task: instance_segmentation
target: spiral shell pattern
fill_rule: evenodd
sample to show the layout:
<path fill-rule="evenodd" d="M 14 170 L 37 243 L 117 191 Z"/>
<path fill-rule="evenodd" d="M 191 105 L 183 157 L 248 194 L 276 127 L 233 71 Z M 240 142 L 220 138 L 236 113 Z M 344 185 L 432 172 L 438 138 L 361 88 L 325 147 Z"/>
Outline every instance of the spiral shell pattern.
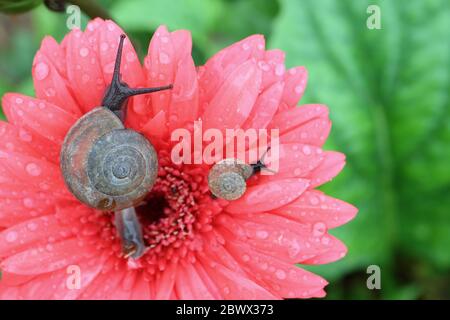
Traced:
<path fill-rule="evenodd" d="M 124 128 L 122 123 L 114 113 L 105 108 L 100 107 L 95 109 L 81 118 L 71 129 L 67 135 L 61 153 L 61 163 L 64 179 L 71 192 L 81 201 L 90 206 L 97 209 L 107 211 L 119 210 L 136 205 L 142 200 L 152 187 L 156 180 L 158 167 L 157 156 L 155 150 L 145 137 L 135 131 Z"/>
<path fill-rule="evenodd" d="M 225 159 L 213 165 L 208 175 L 208 182 L 209 188 L 213 195 L 219 198 L 231 201 L 239 198 L 246 192 L 246 181 L 253 173 L 252 167 L 236 159 Z"/>

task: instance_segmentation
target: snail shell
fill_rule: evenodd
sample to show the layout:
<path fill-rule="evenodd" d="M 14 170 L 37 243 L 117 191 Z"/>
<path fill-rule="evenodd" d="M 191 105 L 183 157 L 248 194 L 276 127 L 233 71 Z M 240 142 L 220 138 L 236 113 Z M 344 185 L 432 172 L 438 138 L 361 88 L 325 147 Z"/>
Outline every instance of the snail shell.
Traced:
<path fill-rule="evenodd" d="M 144 136 L 130 129 L 125 129 L 120 119 L 109 109 L 102 107 L 98 107 L 81 117 L 69 131 L 63 143 L 60 160 L 63 176 L 66 184 L 75 197 L 84 203 L 94 208 L 106 211 L 119 210 L 134 206 L 142 200 L 155 183 L 158 169 L 157 155 L 153 147 Z"/>
<path fill-rule="evenodd" d="M 246 180 L 253 174 L 253 170 L 252 166 L 235 159 L 228 158 L 220 161 L 213 166 L 209 172 L 208 177 L 208 182 L 209 188 L 213 195 L 219 198 L 231 201 L 239 198 L 246 192 Z"/>

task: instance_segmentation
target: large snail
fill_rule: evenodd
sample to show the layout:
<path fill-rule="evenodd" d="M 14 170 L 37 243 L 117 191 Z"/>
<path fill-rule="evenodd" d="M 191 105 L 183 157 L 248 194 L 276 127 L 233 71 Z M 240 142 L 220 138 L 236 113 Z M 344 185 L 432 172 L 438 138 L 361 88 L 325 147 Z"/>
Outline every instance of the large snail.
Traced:
<path fill-rule="evenodd" d="M 210 170 L 208 176 L 208 182 L 209 188 L 214 197 L 221 198 L 230 201 L 239 199 L 246 191 L 247 181 L 250 177 L 264 169 L 268 170 L 264 162 L 264 158 L 266 154 L 270 149 L 269 147 L 260 160 L 253 164 L 247 164 L 237 159 L 231 158 L 224 159 L 216 163 Z"/>
<path fill-rule="evenodd" d="M 173 85 L 151 88 L 131 88 L 125 83 L 120 80 L 120 66 L 125 35 L 121 35 L 111 83 L 106 92 L 101 106 L 94 109 L 83 116 L 72 126 L 64 140 L 60 156 L 60 163 L 65 183 L 76 198 L 90 207 L 105 211 L 115 211 L 116 226 L 122 239 L 123 248 L 126 254 L 135 258 L 140 256 L 143 252 L 144 245 L 142 237 L 142 231 L 134 207 L 141 202 L 151 189 L 157 179 L 158 164 L 157 155 L 151 143 L 142 135 L 131 129 L 125 129 L 124 124 L 127 99 L 131 96 L 164 90 L 171 89 Z"/>

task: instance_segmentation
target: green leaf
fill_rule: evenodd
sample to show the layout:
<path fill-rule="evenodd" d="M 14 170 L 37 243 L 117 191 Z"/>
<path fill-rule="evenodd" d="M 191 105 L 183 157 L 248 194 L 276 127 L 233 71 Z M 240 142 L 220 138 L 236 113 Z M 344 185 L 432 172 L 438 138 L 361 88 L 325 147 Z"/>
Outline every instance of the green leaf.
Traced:
<path fill-rule="evenodd" d="M 145 31 L 150 39 L 150 32 L 154 30 L 160 25 L 166 25 L 170 30 L 181 29 L 186 29 L 192 32 L 195 44 L 206 50 L 208 46 L 207 34 L 212 28 L 218 16 L 222 10 L 222 3 L 218 0 L 211 0 L 207 1 L 199 0 L 170 0 L 172 1 L 160 0 L 149 1 L 147 0 L 131 0 L 129 1 L 118 1 L 111 9 L 111 14 L 119 24 L 126 27 L 127 32 L 134 31 Z"/>
<path fill-rule="evenodd" d="M 0 11 L 3 12 L 10 14 L 14 14 L 23 13 L 28 11 L 32 9 L 42 3 L 42 0 L 0 0 Z"/>
<path fill-rule="evenodd" d="M 422 1 L 344 0 L 311 0 L 299 1 L 281 0 L 281 12 L 275 24 L 271 47 L 285 49 L 289 66 L 304 65 L 309 69 L 309 83 L 302 103 L 319 102 L 329 105 L 333 126 L 327 148 L 344 152 L 347 156 L 347 164 L 344 170 L 335 180 L 324 187 L 325 192 L 356 205 L 360 210 L 355 220 L 333 232 L 349 246 L 348 256 L 339 262 L 314 269 L 329 277 L 340 277 L 353 270 L 364 270 L 369 264 L 379 264 L 384 272 L 392 272 L 394 258 L 399 253 L 424 260 L 436 267 L 449 270 L 450 264 L 450 127 L 450 3 L 445 0 Z M 381 10 L 381 29 L 368 29 L 366 25 L 368 5 L 378 5 Z"/>

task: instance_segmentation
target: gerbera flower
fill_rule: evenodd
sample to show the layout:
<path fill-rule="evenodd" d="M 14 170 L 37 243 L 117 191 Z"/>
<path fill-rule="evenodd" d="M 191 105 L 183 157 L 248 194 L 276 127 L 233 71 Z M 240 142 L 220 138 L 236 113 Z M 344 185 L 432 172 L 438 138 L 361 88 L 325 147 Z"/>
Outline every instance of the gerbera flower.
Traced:
<path fill-rule="evenodd" d="M 345 156 L 339 152 L 321 151 L 331 127 L 327 108 L 322 105 L 296 106 L 305 89 L 307 74 L 302 66 L 285 71 L 284 54 L 281 50 L 265 50 L 264 38 L 259 35 L 251 36 L 219 52 L 203 66 L 196 68 L 191 56 L 191 36 L 186 30 L 168 32 L 165 27 L 158 28 L 150 43 L 143 68 L 129 40 L 125 40 L 122 64 L 122 79 L 132 87 L 155 87 L 173 83 L 174 89 L 132 98 L 128 105 L 127 126 L 144 134 L 157 149 L 160 167 L 157 182 L 142 205 L 136 208 L 141 221 L 148 250 L 140 260 L 127 259 L 123 254 L 112 215 L 91 209 L 74 198 L 64 184 L 59 165 L 61 145 L 68 130 L 82 115 L 100 104 L 111 78 L 118 44 L 122 30 L 112 22 L 95 19 L 88 24 L 86 31 L 72 30 L 59 45 L 50 36 L 44 39 L 33 63 L 33 75 L 36 98 L 10 92 L 3 97 L 2 103 L 8 122 L 0 122 L 0 265 L 4 275 L 0 283 L 0 299 L 265 299 L 323 297 L 326 280 L 295 265 L 328 263 L 343 258 L 347 248 L 337 239 L 328 233 L 328 229 L 344 224 L 355 216 L 357 209 L 314 189 L 333 178 L 344 166 Z M 252 177 L 244 197 L 230 202 L 213 198 L 207 187 L 208 165 L 175 165 L 170 158 L 170 132 L 179 127 L 187 127 L 200 118 L 205 127 L 232 128 L 276 128 L 280 130 L 280 149 L 279 172 L 274 175 Z M 74 265 L 80 272 L 80 289 L 67 286 L 67 280 Z"/>

